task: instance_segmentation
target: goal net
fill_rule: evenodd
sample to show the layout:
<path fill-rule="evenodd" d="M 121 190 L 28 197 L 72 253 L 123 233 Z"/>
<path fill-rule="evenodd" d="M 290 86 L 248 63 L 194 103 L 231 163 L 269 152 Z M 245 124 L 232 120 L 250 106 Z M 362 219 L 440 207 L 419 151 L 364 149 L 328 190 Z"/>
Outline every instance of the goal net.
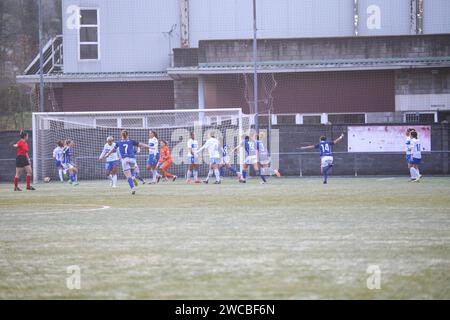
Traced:
<path fill-rule="evenodd" d="M 150 130 L 157 131 L 158 139 L 167 141 L 172 154 L 173 162 L 170 171 L 180 177 L 184 177 L 186 172 L 188 152 L 187 143 L 190 137 L 190 133 L 194 132 L 200 146 L 205 142 L 210 132 L 215 132 L 216 136 L 221 144 L 227 144 L 229 150 L 238 145 L 243 134 L 249 134 L 251 126 L 250 117 L 242 113 L 241 109 L 233 108 L 218 109 L 122 112 L 113 111 L 109 112 L 48 113 L 33 113 L 33 178 L 35 182 L 41 181 L 47 177 L 57 181 L 58 174 L 52 154 L 58 140 L 72 139 L 75 144 L 73 151 L 73 161 L 77 166 L 79 171 L 78 176 L 80 180 L 89 180 L 104 179 L 104 163 L 98 160 L 108 136 L 113 136 L 116 140 L 120 139 L 120 131 L 126 128 L 131 139 L 147 144 Z M 136 156 L 141 175 L 145 178 L 149 177 L 150 173 L 146 171 L 146 164 L 148 151 L 144 148 Z M 206 150 L 199 155 L 200 165 L 200 175 L 205 175 L 209 162 L 209 157 Z M 230 163 L 242 168 L 243 159 L 242 150 L 230 155 Z"/>

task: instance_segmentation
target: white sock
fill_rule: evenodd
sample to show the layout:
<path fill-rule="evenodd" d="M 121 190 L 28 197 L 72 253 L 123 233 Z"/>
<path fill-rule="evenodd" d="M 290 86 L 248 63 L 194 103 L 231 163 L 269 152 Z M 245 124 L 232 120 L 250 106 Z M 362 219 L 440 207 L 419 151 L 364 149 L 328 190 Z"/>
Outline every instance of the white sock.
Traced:
<path fill-rule="evenodd" d="M 58 170 L 60 181 L 63 182 L 64 181 L 63 176 L 63 170 L 61 169 Z"/>
<path fill-rule="evenodd" d="M 414 168 L 412 167 L 411 166 L 410 171 L 411 179 L 415 179 L 416 177 L 416 172 Z"/>
<path fill-rule="evenodd" d="M 198 181 L 198 171 L 196 170 L 193 171 L 194 179 L 196 181 Z"/>
<path fill-rule="evenodd" d="M 156 182 L 156 181 L 158 174 L 156 169 L 152 170 L 152 179 L 153 177 L 152 181 L 155 182 Z"/>
<path fill-rule="evenodd" d="M 420 173 L 419 168 L 415 168 L 416 172 L 417 172 L 417 176 L 420 176 Z"/>
<path fill-rule="evenodd" d="M 220 173 L 218 169 L 214 169 L 214 173 L 216 178 L 216 181 L 220 181 Z"/>
<path fill-rule="evenodd" d="M 414 168 L 413 168 L 415 173 L 415 177 L 418 178 L 420 174 L 418 169 Z"/>
<path fill-rule="evenodd" d="M 210 180 L 209 179 L 212 175 L 213 174 L 213 170 L 210 169 L 207 176 L 206 180 Z"/>
<path fill-rule="evenodd" d="M 186 180 L 190 180 L 192 171 L 190 170 L 188 170 L 186 174 Z"/>
<path fill-rule="evenodd" d="M 117 176 L 115 173 L 112 177 L 112 182 L 113 186 L 116 186 L 117 180 Z"/>

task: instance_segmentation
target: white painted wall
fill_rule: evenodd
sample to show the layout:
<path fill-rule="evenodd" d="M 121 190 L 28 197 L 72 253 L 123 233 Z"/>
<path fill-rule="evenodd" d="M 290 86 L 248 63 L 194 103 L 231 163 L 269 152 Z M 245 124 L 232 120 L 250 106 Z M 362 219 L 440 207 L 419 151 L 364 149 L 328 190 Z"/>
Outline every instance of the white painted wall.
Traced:
<path fill-rule="evenodd" d="M 69 5 L 100 8 L 100 41 L 101 59 L 97 61 L 78 61 L 78 41 L 77 30 L 68 28 L 64 24 L 64 72 L 122 72 L 145 71 L 164 71 L 169 65 L 169 38 L 163 33 L 169 31 L 173 23 L 178 26 L 172 40 L 172 48 L 180 47 L 180 11 L 179 0 L 62 0 L 64 21 L 70 17 L 66 11 Z M 259 38 L 283 38 L 353 36 L 353 0 L 257 0 Z M 243 39 L 252 37 L 252 0 L 190 0 L 190 47 L 198 47 L 198 40 L 219 39 Z M 410 33 L 410 13 L 409 0 L 360 0 L 360 35 L 394 35 Z M 426 0 L 425 5 L 425 17 L 424 21 L 426 33 L 450 33 L 450 0 Z M 375 17 L 366 10 L 371 6 L 377 8 L 379 17 Z"/>
<path fill-rule="evenodd" d="M 416 94 L 412 95 L 396 95 L 395 100 L 396 111 L 431 111 L 446 110 L 450 110 L 450 94 Z"/>
<path fill-rule="evenodd" d="M 66 25 L 63 26 L 64 46 L 64 72 L 122 72 L 145 71 L 161 71 L 168 67 L 170 62 L 169 51 L 169 37 L 163 33 L 170 30 L 171 26 L 176 23 L 179 25 L 179 16 L 180 12 L 178 0 L 63 0 L 63 15 L 65 21 L 70 17 L 66 12 L 69 5 L 77 5 L 81 7 L 100 8 L 100 61 L 78 61 L 78 29 L 68 29 Z M 173 47 L 180 47 L 179 33 L 172 38 Z"/>

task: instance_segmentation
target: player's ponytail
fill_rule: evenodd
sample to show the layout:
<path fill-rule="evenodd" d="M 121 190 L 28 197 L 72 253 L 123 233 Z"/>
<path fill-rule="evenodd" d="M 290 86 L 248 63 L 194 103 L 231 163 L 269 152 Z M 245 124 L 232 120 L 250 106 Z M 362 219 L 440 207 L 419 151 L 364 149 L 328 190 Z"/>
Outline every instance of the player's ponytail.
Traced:
<path fill-rule="evenodd" d="M 22 130 L 20 132 L 20 137 L 21 139 L 25 139 L 28 135 L 28 133 L 26 131 Z"/>
<path fill-rule="evenodd" d="M 152 130 L 151 131 L 154 136 L 154 137 L 158 139 L 158 133 L 157 135 L 156 131 Z"/>

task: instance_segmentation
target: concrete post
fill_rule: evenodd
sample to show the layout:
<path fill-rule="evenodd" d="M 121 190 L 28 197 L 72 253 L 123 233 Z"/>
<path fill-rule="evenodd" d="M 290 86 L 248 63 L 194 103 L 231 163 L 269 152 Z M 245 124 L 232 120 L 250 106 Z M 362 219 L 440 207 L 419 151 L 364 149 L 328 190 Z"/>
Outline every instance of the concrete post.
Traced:
<path fill-rule="evenodd" d="M 189 48 L 190 44 L 189 43 L 189 0 L 180 0 L 181 17 L 180 21 L 181 21 L 180 31 L 181 39 L 181 48 Z"/>

